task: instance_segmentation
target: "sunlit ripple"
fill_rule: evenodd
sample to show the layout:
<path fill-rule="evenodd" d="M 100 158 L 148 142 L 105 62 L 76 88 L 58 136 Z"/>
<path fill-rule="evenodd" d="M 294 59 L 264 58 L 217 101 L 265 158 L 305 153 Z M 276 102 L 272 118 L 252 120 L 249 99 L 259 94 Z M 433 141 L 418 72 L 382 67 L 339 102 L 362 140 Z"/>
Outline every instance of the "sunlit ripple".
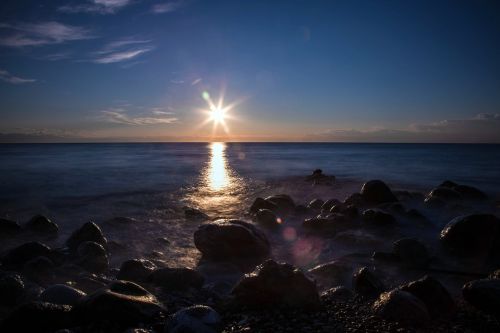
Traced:
<path fill-rule="evenodd" d="M 209 158 L 201 173 L 199 181 L 193 189 L 187 196 L 188 201 L 192 204 L 198 207 L 210 215 L 223 216 L 228 216 L 238 211 L 241 207 L 241 201 L 247 190 L 245 182 L 230 166 L 226 154 L 227 144 L 220 142 L 213 142 L 207 147 L 209 151 Z"/>

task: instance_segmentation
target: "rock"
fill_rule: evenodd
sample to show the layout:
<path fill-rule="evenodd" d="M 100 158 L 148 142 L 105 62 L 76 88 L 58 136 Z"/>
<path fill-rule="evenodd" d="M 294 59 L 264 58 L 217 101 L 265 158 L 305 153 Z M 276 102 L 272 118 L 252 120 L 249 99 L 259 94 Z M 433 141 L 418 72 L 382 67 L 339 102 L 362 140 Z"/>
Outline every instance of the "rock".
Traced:
<path fill-rule="evenodd" d="M 249 209 L 250 213 L 255 213 L 260 209 L 268 209 L 274 211 L 276 211 L 278 209 L 277 205 L 273 203 L 262 198 L 259 197 L 255 199 L 255 200 Z"/>
<path fill-rule="evenodd" d="M 500 279 L 500 269 L 498 269 L 494 271 L 488 276 L 488 278 L 493 279 Z"/>
<path fill-rule="evenodd" d="M 377 297 L 380 293 L 384 291 L 385 287 L 378 277 L 373 274 L 367 267 L 363 267 L 356 272 L 353 276 L 353 280 L 352 283 L 354 291 L 358 294 L 368 297 Z"/>
<path fill-rule="evenodd" d="M 50 258 L 51 254 L 51 249 L 47 246 L 41 243 L 37 242 L 28 242 L 8 251 L 6 255 L 3 257 L 2 262 L 3 266 L 7 268 L 17 269 L 21 269 L 25 263 L 37 257 L 42 256 Z"/>
<path fill-rule="evenodd" d="M 279 226 L 280 224 L 278 219 L 276 215 L 271 210 L 267 209 L 259 209 L 256 214 L 256 222 L 265 227 L 271 228 L 275 228 Z"/>
<path fill-rule="evenodd" d="M 440 198 L 436 197 L 427 197 L 424 201 L 424 205 L 429 208 L 434 209 L 440 209 L 444 208 L 447 204 L 446 201 Z"/>
<path fill-rule="evenodd" d="M 55 266 L 53 262 L 48 258 L 43 256 L 39 256 L 26 262 L 23 268 L 23 270 L 27 277 L 32 280 L 41 284 L 45 284 L 51 282 L 55 277 L 54 270 Z"/>
<path fill-rule="evenodd" d="M 313 309 L 318 307 L 320 303 L 319 296 L 314 283 L 309 279 L 298 269 L 288 264 L 280 264 L 272 260 L 268 260 L 259 266 L 251 274 L 247 274 L 235 287 L 232 292 L 234 305 L 236 305 L 253 308 L 272 308 L 279 307 L 290 308 Z"/>
<path fill-rule="evenodd" d="M 123 262 L 117 275 L 117 279 L 130 281 L 137 282 L 143 282 L 147 280 L 149 276 L 157 267 L 154 263 L 148 260 L 144 259 L 131 259 Z"/>
<path fill-rule="evenodd" d="M 41 301 L 50 303 L 54 304 L 65 305 L 74 305 L 78 303 L 80 299 L 81 299 L 87 295 L 84 292 L 75 288 L 62 284 L 56 284 L 51 286 L 44 290 L 40 296 Z"/>
<path fill-rule="evenodd" d="M 59 305 L 43 302 L 31 302 L 22 305 L 14 309 L 2 322 L 0 326 L 0 332 L 50 332 L 67 327 L 73 326 L 71 315 L 71 306 L 65 305 Z"/>
<path fill-rule="evenodd" d="M 0 276 L 0 304 L 8 306 L 16 304 L 19 299 L 21 298 L 25 291 L 25 285 L 20 275 L 11 273 L 5 273 Z"/>
<path fill-rule="evenodd" d="M 458 201 L 462 199 L 462 197 L 460 193 L 451 188 L 445 187 L 439 187 L 432 190 L 431 191 L 427 196 L 429 198 L 437 198 L 441 199 L 445 201 Z"/>
<path fill-rule="evenodd" d="M 467 200 L 487 200 L 488 196 L 483 192 L 476 188 L 470 186 L 464 185 L 458 185 L 452 188 L 452 189 L 461 194 L 462 198 L 466 199 Z"/>
<path fill-rule="evenodd" d="M 101 245 L 105 248 L 107 244 L 107 240 L 104 236 L 99 226 L 92 222 L 88 222 L 83 224 L 79 229 L 75 230 L 66 242 L 66 246 L 73 252 L 75 252 L 80 244 L 84 242 L 89 241 L 97 243 Z"/>
<path fill-rule="evenodd" d="M 422 326 L 430 322 L 430 317 L 425 305 L 420 299 L 407 292 L 396 289 L 389 292 L 382 293 L 377 301 L 374 303 L 373 308 L 374 312 L 379 316 L 387 320 L 400 322 L 407 325 Z"/>
<path fill-rule="evenodd" d="M 351 266 L 345 263 L 338 261 L 332 261 L 317 266 L 307 271 L 308 275 L 313 277 L 320 286 L 326 288 L 330 288 L 335 286 L 344 285 L 350 282 L 350 278 L 353 270 Z"/>
<path fill-rule="evenodd" d="M 481 279 L 479 280 L 471 281 L 463 286 L 462 293 L 465 300 L 473 306 L 482 311 L 495 316 L 500 316 L 500 280 L 496 279 Z"/>
<path fill-rule="evenodd" d="M 15 234 L 21 232 L 21 226 L 16 222 L 8 219 L 0 218 L 0 236 L 9 235 Z"/>
<path fill-rule="evenodd" d="M 185 218 L 189 220 L 197 220 L 201 221 L 205 220 L 209 220 L 209 216 L 198 209 L 197 208 L 189 207 L 185 206 L 184 209 Z"/>
<path fill-rule="evenodd" d="M 41 215 L 34 215 L 26 225 L 27 228 L 35 232 L 47 234 L 57 234 L 59 229 L 58 225 L 57 224 L 53 222 L 45 216 Z"/>
<path fill-rule="evenodd" d="M 408 266 L 415 267 L 426 267 L 430 261 L 430 257 L 428 253 L 427 249 L 424 244 L 419 241 L 415 239 L 409 238 L 404 238 L 396 241 L 393 245 L 393 253 L 400 259 L 402 263 Z"/>
<path fill-rule="evenodd" d="M 443 245 L 454 253 L 464 255 L 489 254 L 498 254 L 500 249 L 500 219 L 493 215 L 489 214 L 475 214 L 457 217 L 448 223 L 441 232 L 440 239 Z"/>
<path fill-rule="evenodd" d="M 330 199 L 323 203 L 322 207 L 321 205 L 321 210 L 325 212 L 329 212 L 333 206 L 341 204 L 341 203 L 339 200 L 335 199 Z"/>
<path fill-rule="evenodd" d="M 205 258 L 215 260 L 223 261 L 256 259 L 268 257 L 270 250 L 270 245 L 266 235 L 250 223 L 238 220 L 232 220 L 223 219 L 201 225 L 194 234 L 194 241 L 195 245 Z"/>
<path fill-rule="evenodd" d="M 438 186 L 438 187 L 442 187 L 453 188 L 458 185 L 458 184 L 452 181 L 448 180 L 445 181 Z"/>
<path fill-rule="evenodd" d="M 106 271 L 109 266 L 109 262 L 108 257 L 106 251 L 102 245 L 98 243 L 90 241 L 87 241 L 80 243 L 77 250 L 78 256 L 77 264 L 85 269 L 90 272 L 101 273 Z"/>
<path fill-rule="evenodd" d="M 289 195 L 283 194 L 279 194 L 277 195 L 270 196 L 265 199 L 265 200 L 272 203 L 276 205 L 279 211 L 286 212 L 293 212 L 295 208 L 295 204 L 293 200 Z"/>
<path fill-rule="evenodd" d="M 320 210 L 322 206 L 324 203 L 324 201 L 320 199 L 313 199 L 308 205 L 307 207 L 314 210 Z"/>
<path fill-rule="evenodd" d="M 366 204 L 366 203 L 363 197 L 360 193 L 353 193 L 345 199 L 343 203 L 346 205 L 362 206 Z"/>
<path fill-rule="evenodd" d="M 390 214 L 378 209 L 368 209 L 363 212 L 362 217 L 363 220 L 367 225 L 375 227 L 388 227 L 397 224 L 396 219 Z"/>
<path fill-rule="evenodd" d="M 336 286 L 338 287 L 331 288 L 322 293 L 322 297 L 338 302 L 346 302 L 354 298 L 354 293 L 349 289 L 344 286 Z"/>
<path fill-rule="evenodd" d="M 215 310 L 210 307 L 202 305 L 195 305 L 180 310 L 175 313 L 167 324 L 164 331 L 166 333 L 182 333 L 186 332 L 207 333 L 215 333 L 220 332 L 222 325 L 222 321 L 220 315 Z"/>
<path fill-rule="evenodd" d="M 335 176 L 328 176 L 324 174 L 323 173 L 321 169 L 315 169 L 312 174 L 306 177 L 306 181 L 314 182 L 312 183 L 315 184 L 320 185 L 322 184 L 327 185 L 332 184 L 335 180 Z"/>
<path fill-rule="evenodd" d="M 144 323 L 150 321 L 159 315 L 166 309 L 159 303 L 156 297 L 140 286 L 132 282 L 117 280 L 106 287 L 84 297 L 74 308 L 75 317 L 82 323 L 92 323 L 102 321 L 108 321 L 120 326 L 126 327 L 140 323 Z"/>
<path fill-rule="evenodd" d="M 167 291 L 183 291 L 187 290 L 191 288 L 200 289 L 203 285 L 204 279 L 202 275 L 196 271 L 192 269 L 188 268 L 160 268 L 151 273 L 148 279 L 153 284 L 162 288 Z"/>
<path fill-rule="evenodd" d="M 410 293 L 421 300 L 426 306 L 431 318 L 449 318 L 455 312 L 455 303 L 447 289 L 437 280 L 428 276 L 424 276 L 423 278 L 409 283 L 399 288 L 402 290 Z"/>
<path fill-rule="evenodd" d="M 398 200 L 387 185 L 383 181 L 377 180 L 372 180 L 365 183 L 362 187 L 361 191 L 361 195 L 365 202 L 376 205 L 388 202 L 397 202 Z"/>
<path fill-rule="evenodd" d="M 324 232 L 328 233 L 334 233 L 345 230 L 353 226 L 353 223 L 351 219 L 342 214 L 333 213 L 323 217 L 317 217 L 304 220 L 303 227 L 310 230 L 320 232 Z"/>

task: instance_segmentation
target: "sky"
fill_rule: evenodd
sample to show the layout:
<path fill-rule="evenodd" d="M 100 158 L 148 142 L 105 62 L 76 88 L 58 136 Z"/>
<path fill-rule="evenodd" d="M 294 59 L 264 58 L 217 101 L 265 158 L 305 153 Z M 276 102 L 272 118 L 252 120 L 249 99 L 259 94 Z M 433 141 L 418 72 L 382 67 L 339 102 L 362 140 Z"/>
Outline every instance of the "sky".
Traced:
<path fill-rule="evenodd" d="M 496 1 L 414 1 L 354 0 L 338 1 L 290 0 L 286 1 L 150 0 L 88 0 L 52 1 L 1 0 L 0 5 L 0 142 L 161 141 L 327 141 L 366 142 L 476 142 L 500 143 L 500 3 Z M 222 95 L 221 108 L 227 109 L 225 124 L 210 121 L 209 101 L 217 105 Z"/>

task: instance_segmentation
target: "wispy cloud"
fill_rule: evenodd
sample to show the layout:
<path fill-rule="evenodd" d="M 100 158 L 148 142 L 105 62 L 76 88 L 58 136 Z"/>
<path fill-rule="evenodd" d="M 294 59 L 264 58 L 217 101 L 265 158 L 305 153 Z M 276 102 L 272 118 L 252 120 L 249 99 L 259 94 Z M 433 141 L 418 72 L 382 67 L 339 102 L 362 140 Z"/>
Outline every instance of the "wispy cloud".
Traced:
<path fill-rule="evenodd" d="M 173 12 L 177 10 L 185 5 L 186 1 L 178 0 L 180 1 L 170 1 L 153 5 L 151 9 L 152 12 L 156 14 L 161 14 Z"/>
<path fill-rule="evenodd" d="M 41 45 L 58 44 L 70 41 L 89 39 L 94 37 L 88 29 L 81 27 L 63 24 L 55 21 L 49 21 L 47 22 L 30 23 L 22 22 L 13 24 L 5 23 L 0 23 L 0 29 L 7 33 L 0 37 L 0 45 L 10 47 L 43 46 Z"/>
<path fill-rule="evenodd" d="M 166 124 L 170 124 L 178 122 L 178 118 L 174 117 L 173 114 L 174 113 L 162 111 L 157 108 L 153 108 L 148 112 L 144 112 L 138 115 L 133 116 L 128 114 L 129 112 L 124 108 L 109 108 L 101 111 L 101 115 L 99 118 L 104 121 L 119 124 L 139 126 L 143 125 Z"/>
<path fill-rule="evenodd" d="M 98 51 L 93 53 L 93 57 L 92 62 L 100 64 L 106 64 L 122 62 L 134 59 L 144 54 L 153 50 L 155 46 L 151 45 L 151 40 L 126 39 L 122 39 L 106 44 L 102 49 Z"/>
<path fill-rule="evenodd" d="M 136 1 L 130 0 L 89 0 L 82 4 L 77 4 L 75 3 L 62 6 L 57 9 L 61 12 L 68 13 L 92 13 L 105 15 L 106 14 L 113 14 L 127 6 L 132 4 Z"/>
<path fill-rule="evenodd" d="M 36 79 L 24 78 L 18 77 L 11 74 L 8 71 L 0 69 L 0 80 L 13 84 L 17 84 L 32 83 L 36 81 Z"/>

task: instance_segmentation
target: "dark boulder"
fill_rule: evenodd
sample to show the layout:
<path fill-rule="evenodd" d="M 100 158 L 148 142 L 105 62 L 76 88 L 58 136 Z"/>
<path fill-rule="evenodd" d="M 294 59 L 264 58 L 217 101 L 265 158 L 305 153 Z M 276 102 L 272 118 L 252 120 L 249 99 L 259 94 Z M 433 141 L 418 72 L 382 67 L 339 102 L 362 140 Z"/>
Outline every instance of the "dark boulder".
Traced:
<path fill-rule="evenodd" d="M 342 214 L 333 213 L 323 217 L 316 217 L 304 220 L 303 227 L 309 230 L 314 231 L 321 232 L 334 233 L 345 230 L 353 226 L 353 221 L 349 218 Z"/>
<path fill-rule="evenodd" d="M 109 267 L 109 261 L 108 256 L 106 251 L 102 245 L 98 243 L 90 241 L 86 241 L 79 244 L 77 251 L 78 257 L 77 264 L 85 269 L 90 272 L 101 273 L 106 271 Z"/>
<path fill-rule="evenodd" d="M 352 284 L 354 291 L 358 294 L 368 297 L 376 297 L 382 293 L 385 288 L 381 280 L 373 273 L 366 267 L 363 267 L 358 270 L 353 276 Z"/>
<path fill-rule="evenodd" d="M 57 234 L 59 229 L 58 225 L 45 216 L 41 215 L 35 215 L 30 219 L 26 225 L 26 228 L 33 231 L 38 233 L 51 234 Z"/>
<path fill-rule="evenodd" d="M 313 182 L 313 184 L 320 185 L 331 185 L 334 181 L 335 183 L 335 176 L 331 176 L 325 175 L 321 169 L 315 169 L 312 174 L 306 177 L 306 181 Z"/>
<path fill-rule="evenodd" d="M 25 285 L 23 280 L 20 275 L 11 273 L 3 273 L 0 277 L 0 304 L 8 306 L 16 304 L 18 300 L 22 297 L 25 291 Z"/>
<path fill-rule="evenodd" d="M 104 236 L 99 226 L 93 222 L 88 222 L 83 224 L 79 229 L 75 230 L 66 242 L 66 246 L 73 252 L 76 252 L 80 244 L 88 241 L 97 243 L 101 245 L 105 248 L 107 244 L 107 240 Z"/>
<path fill-rule="evenodd" d="M 372 180 L 367 182 L 363 185 L 360 193 L 363 198 L 365 202 L 376 205 L 388 202 L 394 202 L 399 201 L 387 185 L 383 181 L 377 180 Z"/>
<path fill-rule="evenodd" d="M 407 325 L 420 326 L 426 325 L 430 320 L 430 316 L 424 303 L 419 299 L 410 293 L 398 289 L 388 292 L 382 293 L 377 301 L 373 305 L 374 312 L 379 316 L 387 320 L 400 322 Z"/>
<path fill-rule="evenodd" d="M 343 203 L 346 205 L 353 205 L 357 207 L 360 206 L 364 206 L 366 203 L 363 197 L 360 193 L 353 193 L 345 199 Z"/>
<path fill-rule="evenodd" d="M 6 235 L 10 235 L 15 234 L 21 232 L 21 226 L 15 221 L 10 220 L 8 219 L 0 218 L 0 236 Z"/>
<path fill-rule="evenodd" d="M 184 209 L 185 218 L 189 220 L 196 220 L 201 221 L 210 219 L 209 218 L 209 216 L 197 208 L 191 207 L 187 207 L 187 205 Z"/>
<path fill-rule="evenodd" d="M 458 185 L 458 184 L 452 181 L 448 180 L 445 181 L 438 186 L 438 187 L 442 187 L 453 188 Z"/>
<path fill-rule="evenodd" d="M 185 332 L 208 333 L 216 333 L 221 331 L 222 325 L 222 320 L 219 314 L 215 310 L 208 306 L 202 305 L 194 305 L 177 311 L 167 323 L 165 327 L 164 333 L 181 333 Z"/>
<path fill-rule="evenodd" d="M 460 193 L 463 198 L 467 200 L 486 200 L 489 198 L 488 197 L 485 193 L 474 187 L 469 186 L 465 185 L 458 185 L 452 188 L 457 192 Z"/>
<path fill-rule="evenodd" d="M 256 213 L 259 209 L 268 209 L 274 211 L 276 211 L 278 209 L 277 205 L 273 203 L 262 198 L 259 197 L 255 199 L 249 210 L 251 214 L 252 213 Z"/>
<path fill-rule="evenodd" d="M 279 211 L 287 213 L 292 212 L 293 212 L 295 208 L 295 204 L 293 200 L 289 195 L 283 194 L 280 194 L 271 196 L 265 198 L 265 200 L 272 203 L 276 205 Z"/>
<path fill-rule="evenodd" d="M 60 305 L 43 302 L 31 302 L 22 305 L 14 309 L 2 322 L 0 326 L 0 331 L 3 332 L 51 332 L 56 330 L 73 326 L 71 311 L 71 306 L 65 305 Z"/>
<path fill-rule="evenodd" d="M 322 293 L 321 297 L 330 300 L 337 302 L 346 302 L 354 298 L 354 293 L 349 289 L 344 286 L 338 286 L 329 289 Z"/>
<path fill-rule="evenodd" d="M 256 214 L 255 217 L 256 222 L 261 225 L 268 228 L 275 228 L 279 226 L 280 224 L 277 216 L 271 210 L 267 209 L 259 209 Z"/>
<path fill-rule="evenodd" d="M 148 280 L 155 285 L 158 286 L 167 291 L 184 291 L 190 289 L 190 288 L 199 289 L 203 286 L 204 280 L 203 276 L 198 272 L 192 269 L 188 268 L 170 268 L 161 268 L 154 271 L 150 274 Z"/>
<path fill-rule="evenodd" d="M 350 280 L 353 270 L 351 266 L 343 262 L 337 261 L 332 261 L 314 267 L 306 272 L 309 276 L 313 277 L 320 287 L 325 288 L 330 288 L 335 286 L 344 285 L 350 283 Z"/>
<path fill-rule="evenodd" d="M 446 201 L 438 197 L 426 197 L 424 201 L 424 205 L 429 208 L 431 209 L 435 209 L 436 210 L 444 208 L 447 204 Z"/>
<path fill-rule="evenodd" d="M 44 285 L 51 282 L 55 277 L 55 271 L 54 273 L 55 266 L 53 262 L 48 258 L 43 256 L 39 256 L 30 260 L 26 262 L 23 268 L 24 273 L 29 279 L 38 283 Z"/>
<path fill-rule="evenodd" d="M 329 212 L 333 206 L 341 204 L 341 203 L 339 200 L 335 199 L 330 199 L 323 203 L 323 204 L 321 207 L 321 211 L 324 212 Z"/>
<path fill-rule="evenodd" d="M 201 225 L 194 234 L 194 244 L 206 259 L 225 261 L 264 258 L 270 254 L 270 245 L 268 240 L 264 233 L 250 223 L 238 220 L 232 220 L 223 219 Z"/>
<path fill-rule="evenodd" d="M 51 286 L 44 290 L 40 296 L 40 300 L 44 302 L 48 302 L 53 304 L 68 305 L 76 305 L 79 301 L 81 299 L 87 295 L 82 291 L 64 284 L 57 284 Z"/>
<path fill-rule="evenodd" d="M 324 203 L 324 201 L 320 199 L 313 199 L 308 205 L 307 207 L 314 210 L 320 210 Z"/>
<path fill-rule="evenodd" d="M 427 196 L 427 198 L 437 198 L 441 199 L 445 201 L 458 201 L 462 199 L 462 197 L 460 193 L 456 191 L 452 188 L 444 187 L 439 187 L 432 190 L 431 191 Z"/>
<path fill-rule="evenodd" d="M 393 247 L 393 253 L 400 259 L 402 264 L 413 267 L 426 267 L 430 261 L 430 257 L 428 252 L 426 246 L 419 241 L 415 239 L 411 238 L 403 238 L 394 242 Z"/>
<path fill-rule="evenodd" d="M 2 261 L 3 266 L 7 268 L 17 269 L 21 269 L 24 265 L 27 262 L 34 258 L 42 256 L 50 258 L 52 253 L 51 249 L 47 246 L 41 243 L 37 242 L 28 242 L 10 250 L 6 254 L 3 258 Z"/>
<path fill-rule="evenodd" d="M 155 264 L 149 260 L 143 259 L 131 259 L 123 262 L 117 275 L 117 279 L 130 281 L 137 282 L 142 282 L 146 281 L 151 273 L 157 268 Z"/>
<path fill-rule="evenodd" d="M 500 269 L 498 269 L 494 271 L 488 276 L 488 278 L 493 279 L 500 279 Z"/>
<path fill-rule="evenodd" d="M 418 280 L 413 281 L 401 287 L 400 289 L 410 293 L 421 300 L 426 306 L 430 316 L 433 318 L 448 318 L 455 312 L 455 303 L 447 289 L 437 280 L 428 276 L 426 276 Z"/>
<path fill-rule="evenodd" d="M 481 279 L 479 280 L 471 281 L 463 286 L 462 293 L 465 300 L 473 306 L 486 313 L 496 316 L 500 316 L 500 279 Z"/>
<path fill-rule="evenodd" d="M 88 323 L 103 322 L 101 321 L 112 322 L 119 326 L 128 327 L 140 323 L 144 323 L 152 320 L 162 313 L 165 309 L 158 301 L 156 297 L 140 286 L 132 282 L 117 280 L 106 287 L 84 297 L 74 308 L 74 313 L 79 322 L 83 324 Z"/>
<path fill-rule="evenodd" d="M 232 292 L 234 305 L 259 309 L 280 307 L 289 308 L 314 309 L 318 307 L 320 303 L 319 296 L 314 282 L 309 279 L 298 269 L 288 264 L 281 264 L 272 260 L 268 260 L 257 267 L 255 271 L 245 276 L 235 287 Z"/>
<path fill-rule="evenodd" d="M 364 223 L 369 226 L 376 227 L 389 227 L 397 224 L 397 222 L 393 215 L 378 209 L 368 209 L 363 212 L 362 217 Z"/>
<path fill-rule="evenodd" d="M 450 250 L 455 253 L 463 255 L 489 254 L 498 254 L 500 250 L 500 219 L 493 215 L 489 214 L 474 214 L 455 218 L 446 225 L 441 232 L 440 239 L 443 245 Z"/>

